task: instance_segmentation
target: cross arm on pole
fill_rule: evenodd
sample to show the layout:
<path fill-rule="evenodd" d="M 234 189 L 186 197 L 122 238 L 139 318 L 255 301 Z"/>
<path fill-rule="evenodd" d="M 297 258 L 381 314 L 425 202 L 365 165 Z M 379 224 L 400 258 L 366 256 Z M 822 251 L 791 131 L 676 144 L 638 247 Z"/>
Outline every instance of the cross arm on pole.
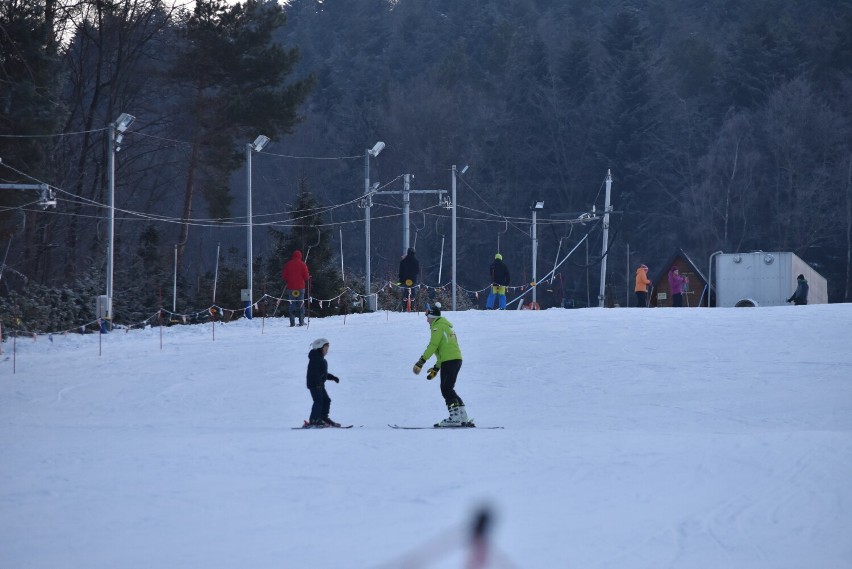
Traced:
<path fill-rule="evenodd" d="M 41 195 L 39 205 L 44 209 L 51 207 L 55 208 L 57 203 L 54 191 L 46 184 L 0 184 L 0 189 L 21 190 L 36 190 L 41 192 Z"/>

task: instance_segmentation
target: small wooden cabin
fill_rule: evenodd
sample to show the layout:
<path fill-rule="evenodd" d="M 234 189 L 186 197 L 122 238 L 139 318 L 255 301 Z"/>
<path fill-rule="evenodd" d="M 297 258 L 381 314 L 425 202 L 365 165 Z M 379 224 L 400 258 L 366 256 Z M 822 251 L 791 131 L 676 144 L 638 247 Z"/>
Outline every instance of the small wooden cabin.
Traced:
<path fill-rule="evenodd" d="M 664 264 L 652 279 L 651 289 L 649 295 L 649 303 L 651 307 L 672 307 L 671 293 L 668 280 L 668 274 L 673 265 L 677 267 L 681 275 L 686 276 L 688 280 L 684 287 L 683 294 L 683 307 L 708 306 L 710 290 L 707 279 L 682 249 L 678 249 L 674 255 Z"/>

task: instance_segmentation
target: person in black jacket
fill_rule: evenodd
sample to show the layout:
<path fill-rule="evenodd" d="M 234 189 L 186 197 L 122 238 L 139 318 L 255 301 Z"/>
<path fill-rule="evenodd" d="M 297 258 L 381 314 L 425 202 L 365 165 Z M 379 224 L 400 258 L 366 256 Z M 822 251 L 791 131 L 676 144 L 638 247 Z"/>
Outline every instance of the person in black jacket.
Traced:
<path fill-rule="evenodd" d="M 398 283 L 401 288 L 401 298 L 404 306 L 410 298 L 413 304 L 416 294 L 415 286 L 418 280 L 420 271 L 420 265 L 418 260 L 415 255 L 415 248 L 408 248 L 407 253 L 402 259 L 399 266 L 399 281 Z"/>
<path fill-rule="evenodd" d="M 486 302 L 486 309 L 493 309 L 496 299 L 500 310 L 505 310 L 507 301 L 506 298 L 506 288 L 510 282 L 510 277 L 508 268 L 502 259 L 502 255 L 497 253 L 490 267 L 491 289 Z"/>
<path fill-rule="evenodd" d="M 303 425 L 307 428 L 332 427 L 340 427 L 340 425 L 329 418 L 331 400 L 326 391 L 325 386 L 326 379 L 339 383 L 339 378 L 328 372 L 328 366 L 325 356 L 329 351 L 330 342 L 324 338 L 320 338 L 313 341 L 308 355 L 309 359 L 307 371 L 307 387 L 310 391 L 313 401 L 309 422 Z"/>
<path fill-rule="evenodd" d="M 787 303 L 793 302 L 796 305 L 807 305 L 809 287 L 808 283 L 803 274 L 797 276 L 797 286 L 796 290 L 791 297 L 786 300 Z"/>

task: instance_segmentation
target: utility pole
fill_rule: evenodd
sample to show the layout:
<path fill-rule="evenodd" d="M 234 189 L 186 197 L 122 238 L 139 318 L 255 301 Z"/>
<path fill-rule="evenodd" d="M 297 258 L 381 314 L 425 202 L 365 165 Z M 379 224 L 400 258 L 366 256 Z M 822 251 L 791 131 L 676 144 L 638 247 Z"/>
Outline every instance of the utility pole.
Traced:
<path fill-rule="evenodd" d="M 414 176 L 411 174 L 403 174 L 404 183 L 403 190 L 398 190 L 394 191 L 384 190 L 380 193 L 383 195 L 397 195 L 401 194 L 403 197 L 403 216 L 402 239 L 403 255 L 407 254 L 407 251 L 410 245 L 410 194 L 438 194 L 439 198 L 439 205 L 441 202 L 441 197 L 447 192 L 443 189 L 433 190 L 410 190 L 410 181 Z"/>
<path fill-rule="evenodd" d="M 410 182 L 411 174 L 404 174 L 403 179 L 404 183 L 403 190 L 403 244 L 403 255 L 406 255 L 409 247 L 410 237 L 409 217 L 410 211 Z"/>
<path fill-rule="evenodd" d="M 532 217 L 531 231 L 532 245 L 532 284 L 533 288 L 532 293 L 532 304 L 534 307 L 537 303 L 537 251 L 538 247 L 537 228 L 537 212 L 543 209 L 544 205 L 544 200 L 536 200 L 531 207 Z"/>

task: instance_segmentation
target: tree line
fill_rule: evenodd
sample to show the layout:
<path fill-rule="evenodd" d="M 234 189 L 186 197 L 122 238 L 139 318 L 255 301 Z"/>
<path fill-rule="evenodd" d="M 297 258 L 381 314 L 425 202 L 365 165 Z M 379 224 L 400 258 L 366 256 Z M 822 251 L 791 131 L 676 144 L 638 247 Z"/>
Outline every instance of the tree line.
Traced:
<path fill-rule="evenodd" d="M 583 305 L 597 291 L 600 228 L 558 223 L 604 206 L 600 188 L 608 169 L 613 173 L 613 215 L 607 277 L 622 288 L 634 263 L 661 263 L 680 247 L 703 267 L 712 251 L 793 250 L 828 278 L 831 301 L 849 301 L 852 264 L 852 127 L 848 105 L 852 88 L 852 3 L 848 0 L 665 1 L 497 0 L 313 0 L 224 2 L 201 0 L 185 7 L 158 0 L 11 0 L 0 5 L 0 170 L 3 184 L 42 181 L 59 188 L 57 210 L 40 210 L 28 192 L 0 190 L 0 245 L 5 242 L 0 296 L 31 294 L 40 287 L 78 291 L 83 312 L 105 276 L 108 124 L 124 111 L 137 117 L 116 155 L 116 301 L 125 317 L 154 309 L 171 283 L 175 257 L 182 304 L 200 306 L 211 296 L 209 282 L 217 261 L 233 275 L 233 285 L 220 292 L 238 298 L 237 282 L 245 282 L 245 146 L 261 133 L 274 141 L 253 159 L 254 216 L 258 242 L 254 283 L 263 293 L 281 286 L 275 269 L 294 247 L 309 247 L 319 233 L 329 295 L 342 286 L 341 253 L 348 278 L 363 278 L 363 234 L 364 152 L 380 139 L 388 147 L 370 162 L 370 177 L 384 189 L 399 189 L 401 174 L 414 174 L 413 189 L 450 189 L 450 165 L 470 165 L 458 183 L 459 283 L 486 283 L 488 263 L 499 247 L 520 283 L 532 279 L 528 208 L 533 200 L 546 201 L 539 218 L 539 266 L 546 265 L 560 247 L 592 231 L 590 253 L 569 263 L 559 276 L 563 294 Z M 448 212 L 431 197 L 412 197 L 412 232 L 428 283 L 448 280 Z M 393 274 L 401 254 L 399 194 L 381 194 L 374 196 L 373 279 Z"/>

